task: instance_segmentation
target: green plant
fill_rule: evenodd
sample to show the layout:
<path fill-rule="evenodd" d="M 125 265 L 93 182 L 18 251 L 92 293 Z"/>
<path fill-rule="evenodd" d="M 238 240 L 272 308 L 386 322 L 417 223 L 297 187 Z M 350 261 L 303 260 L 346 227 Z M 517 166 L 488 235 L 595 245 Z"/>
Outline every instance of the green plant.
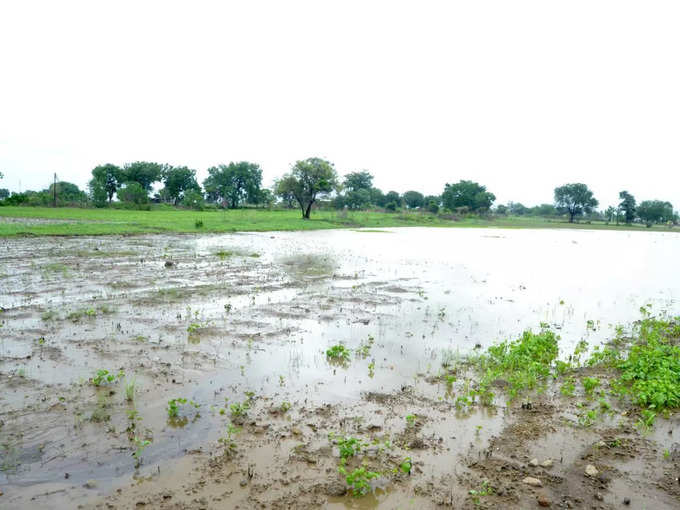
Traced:
<path fill-rule="evenodd" d="M 280 410 L 282 413 L 286 413 L 287 411 L 291 409 L 291 403 L 286 401 L 284 401 L 280 406 Z"/>
<path fill-rule="evenodd" d="M 491 495 L 495 493 L 494 488 L 490 486 L 489 480 L 484 480 L 481 485 L 479 489 L 473 489 L 468 492 L 472 497 L 473 503 L 476 505 L 480 505 L 481 501 L 481 497 Z"/>
<path fill-rule="evenodd" d="M 234 403 L 230 405 L 230 411 L 232 417 L 241 417 L 246 415 L 250 407 L 249 401 L 245 401 L 242 403 Z"/>
<path fill-rule="evenodd" d="M 188 404 L 197 409 L 201 406 L 192 400 L 188 400 L 185 398 L 176 398 L 168 401 L 167 413 L 169 418 L 177 418 L 179 415 L 179 407 Z"/>
<path fill-rule="evenodd" d="M 135 436 L 133 439 L 136 448 L 134 453 L 132 454 L 135 459 L 135 467 L 138 468 L 140 467 L 142 460 L 141 456 L 144 450 L 151 444 L 151 440 L 142 439 Z"/>
<path fill-rule="evenodd" d="M 598 417 L 598 413 L 597 409 L 591 409 L 579 414 L 578 421 L 581 426 L 585 427 L 589 427 L 593 425 Z"/>
<path fill-rule="evenodd" d="M 359 439 L 352 437 L 345 437 L 337 440 L 338 447 L 340 456 L 343 461 L 354 456 L 358 454 L 365 445 Z"/>
<path fill-rule="evenodd" d="M 200 229 L 204 227 L 204 224 L 202 220 L 195 220 L 194 225 L 196 229 Z"/>
<path fill-rule="evenodd" d="M 370 351 L 374 343 L 374 337 L 369 335 L 367 340 L 361 342 L 359 347 L 355 350 L 358 357 L 365 358 L 370 355 Z M 328 350 L 327 353 L 328 356 Z"/>
<path fill-rule="evenodd" d="M 225 450 L 225 454 L 229 455 L 236 450 L 237 446 L 235 439 L 236 434 L 240 431 L 237 427 L 230 423 L 227 427 L 225 436 L 218 439 L 218 442 L 224 446 Z"/>
<path fill-rule="evenodd" d="M 596 388 L 600 385 L 600 381 L 598 378 L 584 377 L 581 382 L 582 382 L 585 392 L 586 396 L 591 396 Z"/>
<path fill-rule="evenodd" d="M 648 409 L 644 409 L 641 411 L 641 415 L 636 425 L 643 431 L 649 430 L 653 425 L 656 419 L 657 413 L 652 410 Z"/>
<path fill-rule="evenodd" d="M 126 382 L 125 388 L 125 392 L 126 400 L 129 402 L 133 402 L 136 391 L 136 379 L 134 378 L 129 381 Z"/>
<path fill-rule="evenodd" d="M 565 396 L 572 397 L 574 396 L 575 390 L 575 383 L 573 378 L 568 378 L 560 387 L 560 393 Z"/>
<path fill-rule="evenodd" d="M 118 379 L 121 379 L 126 374 L 121 370 L 116 374 L 111 373 L 105 369 L 99 369 L 91 379 L 92 384 L 97 387 L 110 383 L 114 382 Z"/>
<path fill-rule="evenodd" d="M 346 470 L 344 466 L 340 466 L 338 469 L 341 474 L 345 477 L 347 485 L 350 487 L 353 496 L 358 497 L 365 495 L 370 491 L 370 480 L 380 477 L 380 473 L 371 471 L 364 466 L 355 469 L 350 473 Z"/>
<path fill-rule="evenodd" d="M 484 374 L 479 384 L 482 389 L 486 387 L 495 380 L 504 378 L 508 383 L 510 397 L 513 398 L 528 390 L 536 388 L 539 382 L 543 381 L 551 374 L 551 366 L 558 354 L 557 338 L 552 331 L 544 329 L 537 333 L 530 331 L 525 331 L 520 339 L 510 342 L 506 341 L 488 348 L 487 353 L 479 356 L 476 361 L 478 369 Z"/>
<path fill-rule="evenodd" d="M 326 350 L 326 356 L 328 359 L 336 362 L 345 363 L 349 362 L 350 358 L 350 351 L 343 345 L 337 344 Z"/>
<path fill-rule="evenodd" d="M 412 414 L 410 414 L 405 417 L 407 423 L 407 427 L 414 427 L 416 422 L 416 416 Z"/>
<path fill-rule="evenodd" d="M 399 465 L 401 471 L 405 474 L 410 475 L 411 473 L 412 465 L 412 461 L 410 457 L 406 457 L 403 462 Z"/>

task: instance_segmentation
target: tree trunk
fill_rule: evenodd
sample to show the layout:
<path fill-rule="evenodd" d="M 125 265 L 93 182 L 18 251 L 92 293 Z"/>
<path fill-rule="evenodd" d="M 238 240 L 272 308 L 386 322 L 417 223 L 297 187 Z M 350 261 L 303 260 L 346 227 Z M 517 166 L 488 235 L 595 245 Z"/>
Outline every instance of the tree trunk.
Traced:
<path fill-rule="evenodd" d="M 306 219 L 309 219 L 310 217 L 311 209 L 313 202 L 314 201 L 310 201 L 309 205 L 307 207 L 303 217 Z"/>

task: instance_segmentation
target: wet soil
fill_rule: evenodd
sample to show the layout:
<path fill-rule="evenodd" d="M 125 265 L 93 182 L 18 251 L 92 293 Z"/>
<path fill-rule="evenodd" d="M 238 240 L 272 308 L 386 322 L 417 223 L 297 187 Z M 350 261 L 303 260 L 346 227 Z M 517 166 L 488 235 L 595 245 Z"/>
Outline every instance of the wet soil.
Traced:
<path fill-rule="evenodd" d="M 578 391 L 571 397 L 560 394 L 558 380 L 541 393 L 513 401 L 505 400 L 500 386 L 494 407 L 472 406 L 463 412 L 455 403 L 465 379 L 447 383 L 440 369 L 445 358 L 462 355 L 546 321 L 561 332 L 566 353 L 581 337 L 597 344 L 644 303 L 677 312 L 673 296 L 676 277 L 650 270 L 644 284 L 622 297 L 620 283 L 613 283 L 604 293 L 581 295 L 620 273 L 595 254 L 583 274 L 567 271 L 547 283 L 536 259 L 517 264 L 509 275 L 506 261 L 492 262 L 488 250 L 510 253 L 527 242 L 522 233 L 448 233 L 468 251 L 472 242 L 485 249 L 476 253 L 435 254 L 421 229 L 391 235 L 351 232 L 201 236 L 161 236 L 3 240 L 0 247 L 2 306 L 0 335 L 0 507 L 7 508 L 537 508 L 678 508 L 680 504 L 680 430 L 677 418 L 659 419 L 653 431 L 636 428 L 637 417 L 615 406 L 594 423 L 583 424 L 578 418 L 597 403 Z M 349 472 L 362 467 L 381 475 L 367 482 L 366 496 L 354 497 L 339 471 L 341 438 L 358 438 L 363 447 L 345 462 Z M 590 243 L 589 232 L 540 233 L 567 259 L 573 243 Z M 660 233 L 643 249 L 661 259 L 678 247 Z M 327 359 L 326 350 L 339 342 L 351 350 L 350 360 L 340 363 Z M 168 417 L 169 400 L 181 398 L 176 417 Z M 615 245 L 620 239 L 597 233 L 602 244 Z"/>

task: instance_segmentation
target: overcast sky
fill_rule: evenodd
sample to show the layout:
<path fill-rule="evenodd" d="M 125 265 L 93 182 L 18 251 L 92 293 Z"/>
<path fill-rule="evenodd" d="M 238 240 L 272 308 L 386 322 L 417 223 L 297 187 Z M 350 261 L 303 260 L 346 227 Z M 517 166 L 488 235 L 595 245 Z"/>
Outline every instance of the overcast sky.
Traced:
<path fill-rule="evenodd" d="M 209 166 L 234 160 L 252 160 L 263 166 L 265 185 L 289 169 L 295 160 L 313 156 L 328 158 L 341 174 L 367 168 L 383 190 L 441 192 L 445 183 L 471 178 L 488 186 L 501 204 L 511 200 L 531 205 L 552 200 L 554 186 L 569 182 L 586 182 L 604 207 L 616 203 L 620 189 L 629 189 L 639 200 L 657 198 L 680 204 L 680 2 L 674 1 L 423 1 L 214 1 L 4 1 L 0 5 L 0 169 L 5 175 L 0 188 L 45 189 L 55 171 L 60 179 L 85 186 L 96 164 L 149 160 L 196 168 L 202 181 Z"/>

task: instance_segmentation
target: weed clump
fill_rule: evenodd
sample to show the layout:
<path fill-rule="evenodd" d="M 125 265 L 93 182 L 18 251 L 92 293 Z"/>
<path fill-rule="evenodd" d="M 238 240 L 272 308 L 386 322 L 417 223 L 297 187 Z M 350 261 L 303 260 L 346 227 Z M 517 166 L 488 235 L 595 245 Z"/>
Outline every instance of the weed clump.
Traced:
<path fill-rule="evenodd" d="M 493 394 L 489 395 L 489 387 L 492 382 L 501 379 L 507 381 L 510 397 L 514 398 L 525 391 L 534 389 L 551 375 L 551 368 L 558 355 L 558 337 L 551 331 L 543 328 L 538 334 L 527 329 L 519 339 L 510 342 L 506 341 L 488 348 L 487 353 L 480 356 L 477 360 L 477 366 L 484 375 L 477 390 L 480 397 L 493 400 Z"/>
<path fill-rule="evenodd" d="M 329 360 L 341 363 L 348 363 L 350 360 L 350 350 L 343 345 L 337 344 L 326 350 L 326 356 Z"/>

